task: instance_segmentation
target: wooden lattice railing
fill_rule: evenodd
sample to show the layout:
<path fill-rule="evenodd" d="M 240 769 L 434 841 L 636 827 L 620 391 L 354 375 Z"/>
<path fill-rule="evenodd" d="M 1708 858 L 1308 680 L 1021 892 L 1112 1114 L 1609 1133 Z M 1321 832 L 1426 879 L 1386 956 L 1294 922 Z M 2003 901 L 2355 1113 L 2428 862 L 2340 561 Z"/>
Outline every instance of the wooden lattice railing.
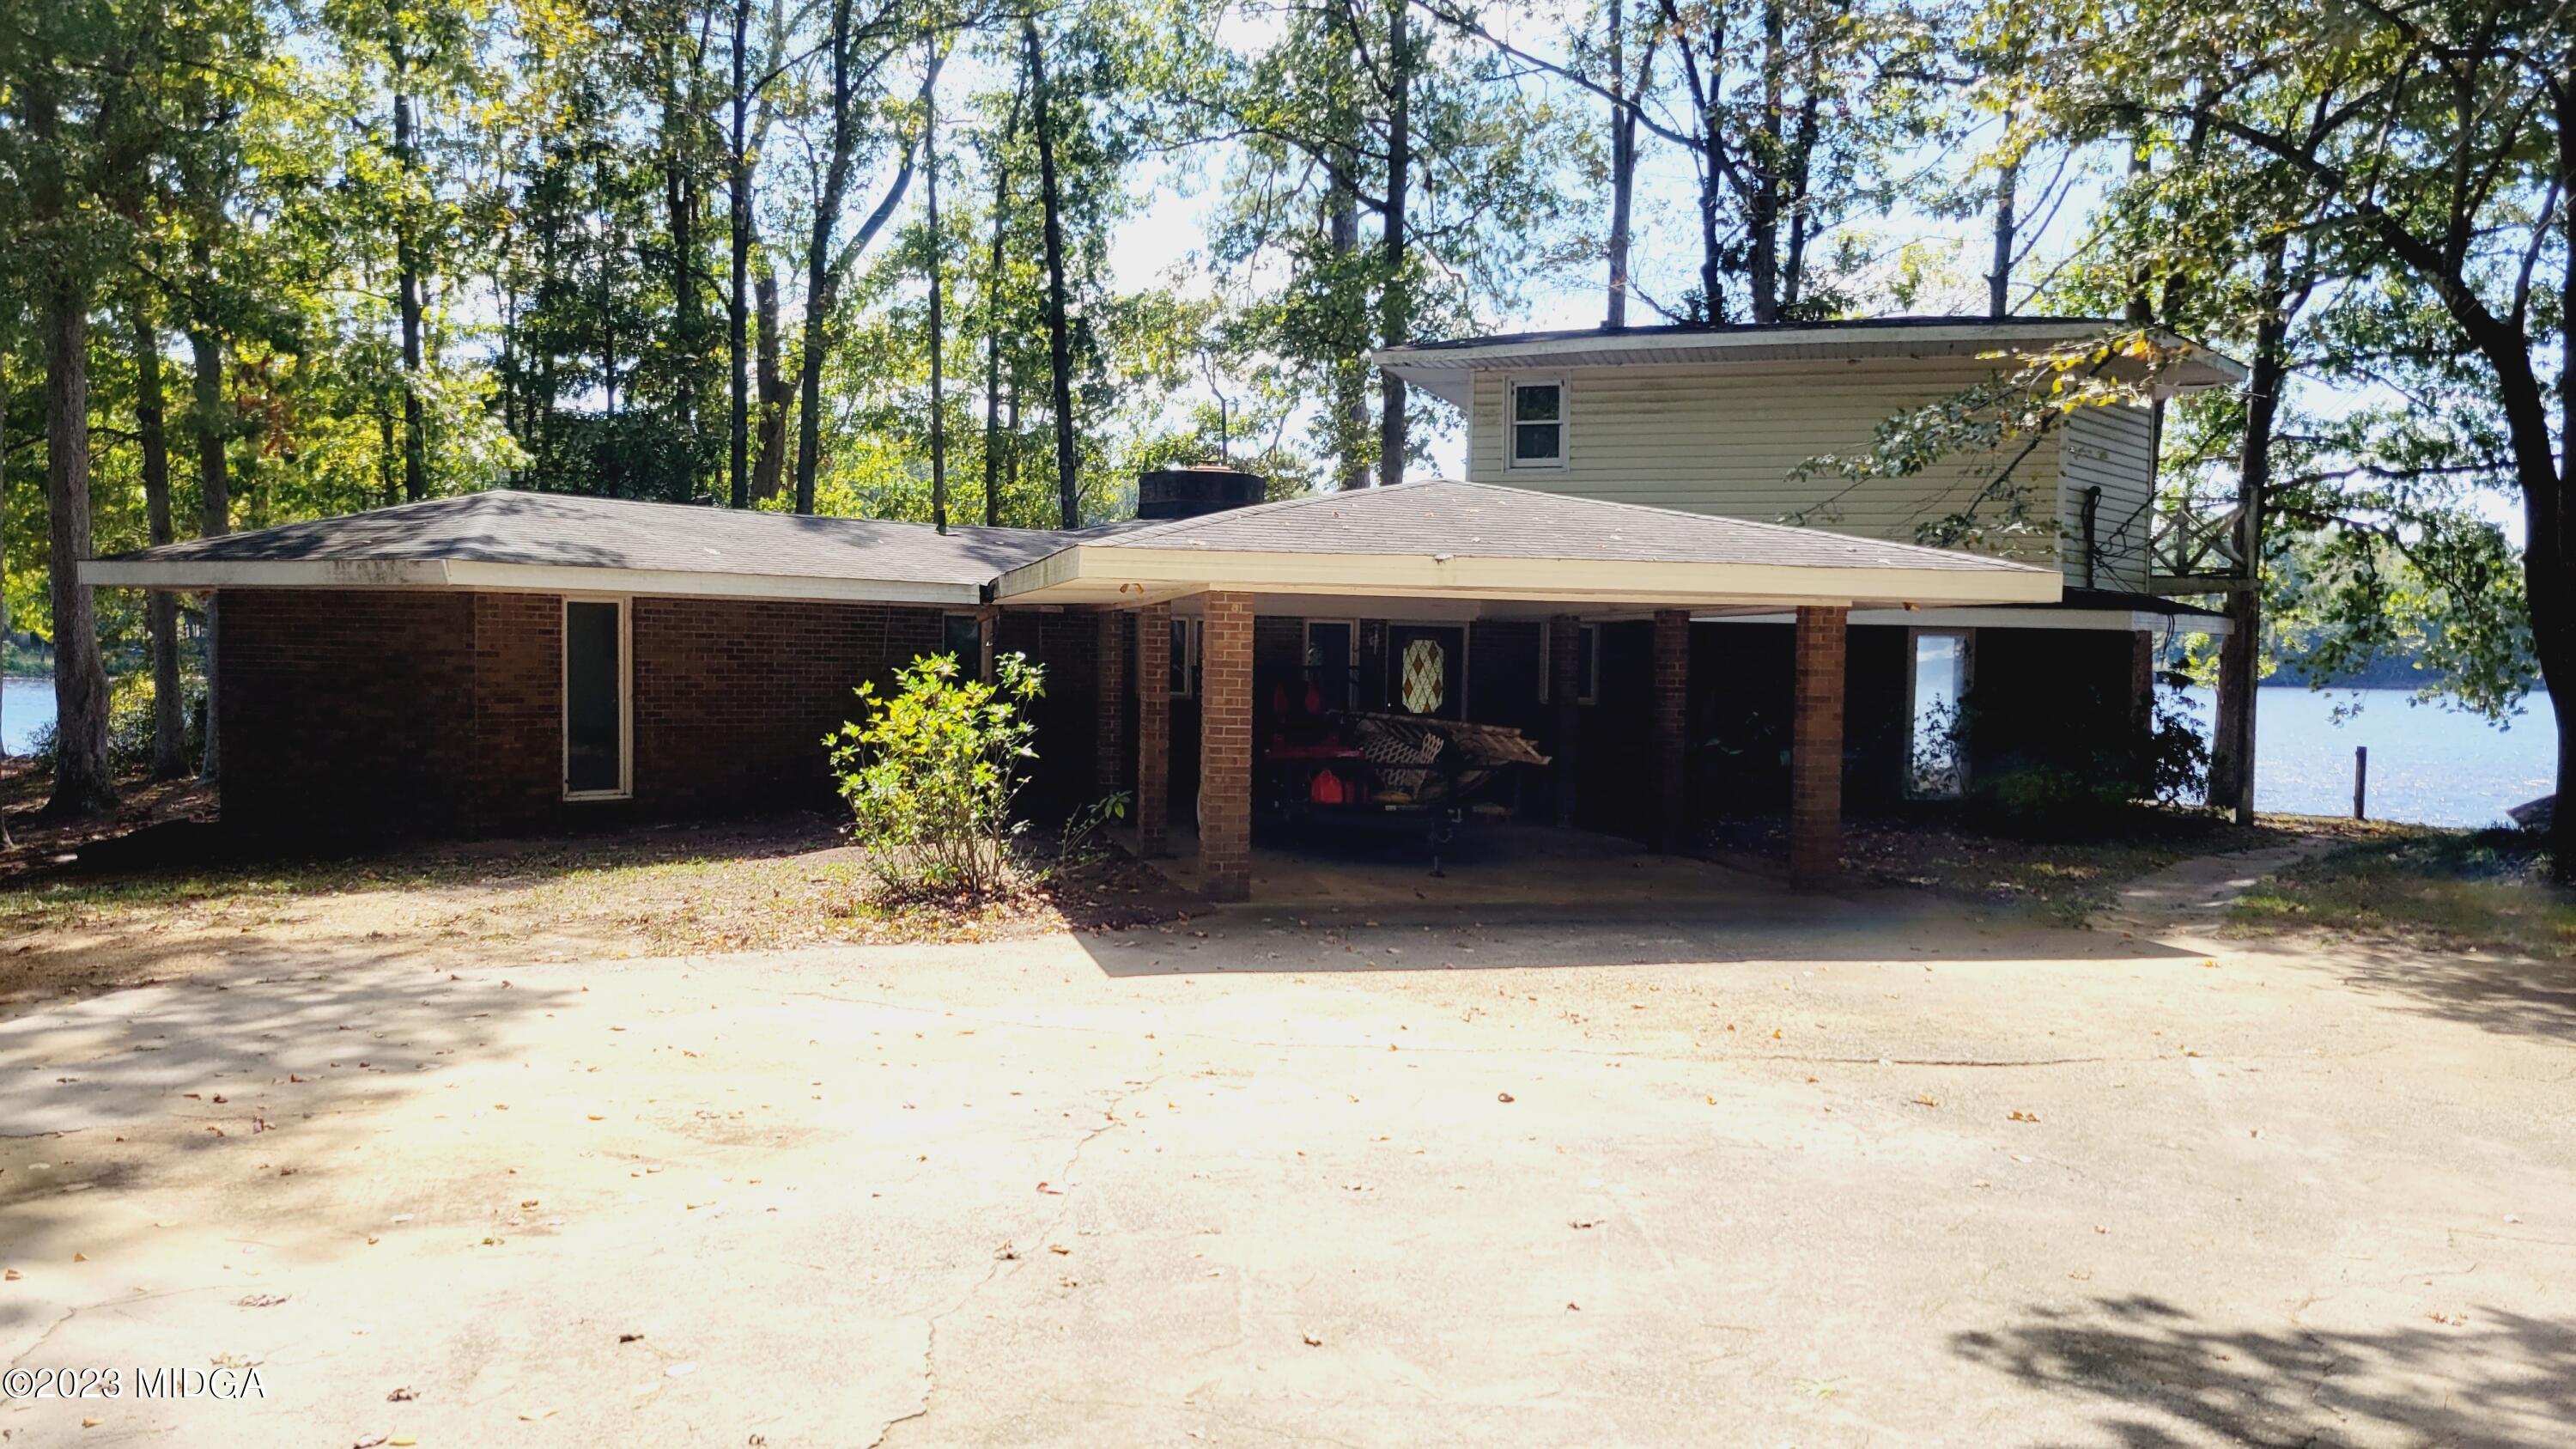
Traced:
<path fill-rule="evenodd" d="M 2232 592 L 2252 586 L 2237 535 L 2238 510 L 2232 499 L 2208 500 L 2186 497 L 2157 500 L 2149 549 L 2151 591 L 2161 594 Z"/>

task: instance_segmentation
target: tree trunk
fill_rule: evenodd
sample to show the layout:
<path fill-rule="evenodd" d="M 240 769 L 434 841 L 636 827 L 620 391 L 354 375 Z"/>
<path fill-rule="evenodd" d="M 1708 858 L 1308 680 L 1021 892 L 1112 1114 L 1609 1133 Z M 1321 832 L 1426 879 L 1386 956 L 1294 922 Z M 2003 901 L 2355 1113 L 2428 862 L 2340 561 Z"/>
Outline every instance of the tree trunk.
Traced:
<path fill-rule="evenodd" d="M 731 291 L 728 303 L 729 443 L 730 505 L 740 510 L 750 504 L 748 375 L 751 364 L 748 346 L 749 262 L 752 239 L 748 121 L 748 28 L 752 0 L 734 0 L 731 67 L 730 235 Z"/>
<path fill-rule="evenodd" d="M 412 103 L 407 92 L 407 64 L 403 44 L 397 39 L 389 46 L 394 128 L 393 148 L 401 192 L 395 208 L 394 223 L 397 255 L 403 384 L 403 415 L 404 495 L 410 501 L 427 498 L 425 440 L 423 435 L 421 259 L 416 235 L 412 189 L 415 179 Z"/>
<path fill-rule="evenodd" d="M 2227 596 L 2225 607 L 2231 629 L 2221 644 L 2217 712 L 2209 774 L 2210 804 L 2231 809 L 2238 824 L 2251 824 L 2254 816 L 2256 723 L 2262 619 L 2260 585 L 2265 506 L 2272 462 L 2270 452 L 2287 371 L 2288 314 L 2281 248 L 2277 244 L 2266 263 L 2265 314 L 2258 328 L 2248 385 L 2236 542 L 2247 577 L 2246 587 Z"/>
<path fill-rule="evenodd" d="M 777 497 L 783 485 L 787 447 L 787 428 L 792 386 L 782 372 L 782 322 L 779 291 L 775 271 L 764 258 L 756 283 L 759 329 L 756 361 L 758 402 L 760 407 L 758 449 L 751 490 L 754 501 Z"/>
<path fill-rule="evenodd" d="M 1771 0 L 1763 6 L 1764 47 L 1761 68 L 1763 99 L 1758 127 L 1763 141 L 1748 159 L 1752 173 L 1751 193 L 1747 200 L 1748 276 L 1753 321 L 1762 325 L 1779 321 L 1781 310 L 1779 233 L 1782 220 L 1780 175 L 1783 158 L 1783 125 L 1787 55 L 1783 0 Z"/>
<path fill-rule="evenodd" d="M 222 409 L 222 342 L 213 329 L 210 304 L 199 303 L 189 333 L 192 355 L 193 422 L 199 471 L 202 537 L 216 537 L 230 532 L 229 482 Z M 220 597 L 210 591 L 204 601 L 206 699 L 201 779 L 217 780 L 220 770 Z M 202 237 L 191 244 L 192 272 L 200 289 L 210 287 L 212 279 L 210 247 Z"/>
<path fill-rule="evenodd" d="M 837 219 L 847 193 L 853 140 L 850 112 L 853 88 L 850 72 L 851 0 L 837 0 L 832 9 L 830 52 L 832 129 L 825 179 L 811 227 L 802 356 L 800 360 L 800 403 L 795 484 L 795 512 L 804 516 L 814 512 L 820 442 L 820 386 L 833 293 L 833 243 Z"/>
<path fill-rule="evenodd" d="M 128 284 L 127 310 L 136 370 L 135 412 L 150 543 L 156 546 L 173 542 L 164 388 L 158 331 L 146 285 L 138 278 Z M 146 596 L 146 621 L 154 691 L 154 726 L 151 777 L 156 780 L 177 779 L 188 773 L 177 629 L 177 597 L 164 590 L 150 590 Z"/>
<path fill-rule="evenodd" d="M 1060 527 L 1070 530 L 1081 526 L 1077 444 L 1071 394 L 1071 365 L 1061 208 L 1047 80 L 1039 38 L 1033 19 L 1023 18 L 1023 39 L 1029 62 L 1035 134 L 1039 156 L 1044 245 L 1048 282 L 1047 318 L 1056 452 Z"/>
<path fill-rule="evenodd" d="M 1390 0 L 1387 44 L 1390 75 L 1386 123 L 1387 160 L 1386 205 L 1383 218 L 1382 345 L 1395 348 L 1410 340 L 1409 285 L 1405 275 L 1408 257 L 1407 213 L 1411 164 L 1410 93 L 1414 59 L 1408 35 L 1409 0 Z M 1407 459 L 1407 384 L 1391 373 L 1382 372 L 1378 470 L 1381 487 L 1403 482 Z"/>
<path fill-rule="evenodd" d="M 2571 617 L 2569 591 L 2571 504 L 2576 501 L 2576 389 L 2567 383 L 2576 373 L 2576 288 L 2576 202 L 2564 202 L 2560 210 L 2559 354 L 2556 360 L 2557 452 L 2553 451 L 2546 411 L 2532 407 L 2516 433 L 2533 433 L 2528 446 L 2516 447 L 2517 469 L 2523 489 L 2526 536 L 2524 554 L 2527 606 L 2543 681 L 2549 693 L 2558 742 L 2555 783 L 2558 802 L 2550 834 L 2553 878 L 2561 885 L 2576 884 L 2576 822 L 2565 805 L 2576 784 L 2576 684 L 2576 617 Z M 2576 175 L 2576 73 L 2552 88 L 2557 176 L 2563 181 Z"/>
<path fill-rule="evenodd" d="M 930 433 L 932 472 L 932 504 L 935 530 L 945 535 L 948 524 L 943 360 L 944 340 L 943 275 L 938 189 L 937 119 L 934 87 L 929 93 L 925 112 L 924 149 L 926 196 L 926 273 L 928 288 L 928 341 L 930 380 Z"/>
<path fill-rule="evenodd" d="M 84 815 L 112 807 L 117 799 L 107 756 L 108 692 L 98 646 L 90 591 L 78 583 L 77 564 L 92 553 L 87 385 L 88 316 L 93 286 L 81 256 L 58 254 L 44 258 L 40 312 L 44 338 L 49 577 L 55 646 L 56 760 L 48 814 Z M 60 132 L 59 102 L 42 67 L 22 92 L 24 121 L 36 154 L 29 200 L 37 224 L 61 226 L 70 212 L 69 181 Z"/>
<path fill-rule="evenodd" d="M 77 582 L 78 563 L 92 553 L 87 386 L 89 284 L 72 262 L 56 262 L 45 285 L 46 385 L 50 584 L 55 642 L 54 674 L 57 712 L 55 780 L 47 811 L 57 815 L 84 815 L 110 808 L 117 802 L 108 759 L 108 689 L 99 652 L 90 590 Z"/>
<path fill-rule="evenodd" d="M 1333 431 L 1340 436 L 1341 452 L 1340 487 L 1346 491 L 1369 487 L 1371 472 L 1367 443 L 1375 424 L 1367 392 L 1365 297 L 1352 298 L 1349 339 L 1357 355 L 1337 361 L 1332 374 L 1332 408 L 1340 421 Z M 1328 240 L 1337 257 L 1350 258 L 1360 252 L 1360 203 L 1350 187 L 1336 183 L 1328 197 Z M 1345 277 L 1355 273 L 1345 266 Z"/>
<path fill-rule="evenodd" d="M 2010 291 L 2017 234 L 2017 203 L 2018 159 L 2009 159 L 1999 166 L 1996 183 L 1991 265 L 1988 275 L 1988 316 L 2002 321 L 2011 315 Z M 2008 147 L 2013 119 L 2008 112 L 2005 119 Z"/>
<path fill-rule="evenodd" d="M 1636 159 L 1636 120 L 1633 108 L 1623 100 L 1630 94 L 1626 67 L 1624 17 L 1621 0 L 1610 0 L 1608 11 L 1608 55 L 1611 89 L 1624 99 L 1613 106 L 1611 134 L 1611 218 L 1606 250 L 1608 275 L 1605 326 L 1616 329 L 1626 326 L 1630 285 L 1629 273 Z"/>
<path fill-rule="evenodd" d="M 989 527 L 999 526 L 1003 451 L 1001 423 L 1001 343 L 1003 324 L 1004 249 L 1010 202 L 1008 148 L 1017 135 L 1026 80 L 1024 73 L 992 155 L 994 178 L 991 235 L 984 294 L 986 416 L 984 446 L 984 523 Z"/>
<path fill-rule="evenodd" d="M 701 318 L 698 290 L 695 222 L 698 198 L 690 137 L 691 115 L 680 81 L 679 43 L 673 41 L 667 58 L 664 85 L 664 202 L 670 243 L 669 282 L 674 300 L 673 330 L 677 353 L 675 409 L 684 446 L 657 466 L 659 491 L 663 497 L 694 498 L 699 477 L 696 471 Z M 682 474 L 676 481 L 668 475 L 674 467 Z"/>

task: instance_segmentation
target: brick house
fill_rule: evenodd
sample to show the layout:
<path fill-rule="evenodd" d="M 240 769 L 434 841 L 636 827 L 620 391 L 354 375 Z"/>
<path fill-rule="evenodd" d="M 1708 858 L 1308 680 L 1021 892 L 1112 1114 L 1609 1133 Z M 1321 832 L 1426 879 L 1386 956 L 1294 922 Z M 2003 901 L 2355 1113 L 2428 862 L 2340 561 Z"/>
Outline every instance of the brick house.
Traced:
<path fill-rule="evenodd" d="M 572 830 L 829 803 L 822 738 L 857 710 L 850 689 L 925 654 L 1022 651 L 1048 668 L 1033 796 L 1042 810 L 1129 789 L 1146 855 L 1192 841 L 1209 894 L 1238 900 L 1250 892 L 1257 776 L 1280 747 L 1284 701 L 1511 727 L 1549 757 L 1519 813 L 1674 844 L 1700 810 L 1748 803 L 1789 812 L 1793 879 L 1814 884 L 1833 871 L 1844 797 L 1903 793 L 1923 631 L 1902 621 L 1928 619 L 2021 629 L 2035 647 L 1982 651 L 1997 690 L 2028 689 L 2036 731 L 2067 727 L 2056 700 L 2079 674 L 2126 702 L 2139 686 L 2141 604 L 2073 600 L 2058 559 L 2000 558 L 1526 483 L 1435 480 L 1232 507 L 1242 475 L 1184 471 L 1149 480 L 1140 519 L 1063 533 L 805 517 L 502 490 L 153 548 L 82 565 L 83 583 L 211 593 L 226 826 L 271 832 L 489 835 Z M 1562 389 L 1536 447 L 1587 448 Z M 1488 453 L 1485 383 L 1468 367 L 1472 456 Z"/>

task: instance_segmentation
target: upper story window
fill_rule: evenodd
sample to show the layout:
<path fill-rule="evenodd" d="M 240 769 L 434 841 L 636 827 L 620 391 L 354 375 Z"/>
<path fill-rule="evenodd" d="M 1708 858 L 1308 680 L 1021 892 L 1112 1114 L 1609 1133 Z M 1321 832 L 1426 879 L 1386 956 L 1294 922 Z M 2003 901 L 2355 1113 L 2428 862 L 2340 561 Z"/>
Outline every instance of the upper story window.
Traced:
<path fill-rule="evenodd" d="M 1566 464 L 1566 421 L 1564 385 L 1556 381 L 1514 382 L 1510 388 L 1509 464 L 1515 468 L 1563 468 Z"/>

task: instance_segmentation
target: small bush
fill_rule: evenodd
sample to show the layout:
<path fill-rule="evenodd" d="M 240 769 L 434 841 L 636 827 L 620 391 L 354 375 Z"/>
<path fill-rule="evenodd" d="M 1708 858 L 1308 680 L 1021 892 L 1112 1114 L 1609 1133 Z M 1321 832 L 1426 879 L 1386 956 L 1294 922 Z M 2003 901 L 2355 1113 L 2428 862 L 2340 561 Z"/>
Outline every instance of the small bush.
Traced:
<path fill-rule="evenodd" d="M 979 897 L 999 891 L 1011 874 L 1011 841 L 1025 826 L 1012 817 L 1012 803 L 1023 782 L 1023 765 L 1036 757 L 1025 706 L 1043 693 L 1043 670 L 1015 652 L 995 659 L 996 682 L 962 677 L 954 655 L 923 657 L 899 672 L 892 696 L 880 697 L 871 681 L 857 686 L 867 717 L 824 739 L 841 794 L 853 812 L 855 834 L 888 892 L 898 895 L 945 893 Z"/>
<path fill-rule="evenodd" d="M 2009 833 L 2060 837 L 2121 826 L 2136 805 L 2186 806 L 2195 803 L 2205 788 L 2209 752 L 2186 702 L 2162 700 L 2128 729 L 2093 744 L 2071 739 L 2049 759 L 2024 761 L 1973 780 L 1968 796 L 1973 812 L 1990 828 Z M 1962 738 L 1974 736 L 1973 710 L 1956 726 Z"/>
<path fill-rule="evenodd" d="M 132 674 L 111 679 L 108 718 L 108 761 L 111 772 L 120 775 L 146 770 L 152 765 L 155 691 L 150 674 Z M 203 679 L 182 678 L 182 700 L 186 754 L 191 761 L 202 757 L 206 699 Z M 46 724 L 31 734 L 28 756 L 44 770 L 53 769 L 58 748 L 58 724 Z"/>

